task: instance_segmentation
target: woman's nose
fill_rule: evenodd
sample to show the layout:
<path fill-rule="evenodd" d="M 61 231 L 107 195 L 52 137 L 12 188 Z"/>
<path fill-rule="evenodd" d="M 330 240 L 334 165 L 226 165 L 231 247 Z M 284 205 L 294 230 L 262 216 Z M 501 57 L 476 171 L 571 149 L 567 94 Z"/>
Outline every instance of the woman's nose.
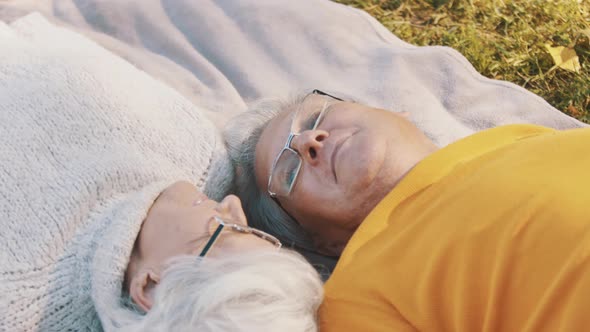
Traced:
<path fill-rule="evenodd" d="M 329 135 L 327 131 L 316 129 L 312 130 L 308 130 L 304 131 L 292 139 L 290 147 L 298 152 L 303 160 L 309 164 L 313 165 L 317 164 L 319 160 L 318 156 L 323 148 L 323 142 Z"/>
<path fill-rule="evenodd" d="M 239 224 L 246 225 L 248 224 L 240 200 L 237 196 L 233 195 L 228 195 L 216 206 L 215 210 L 219 213 L 222 218 L 228 218 L 232 220 L 232 222 Z"/>

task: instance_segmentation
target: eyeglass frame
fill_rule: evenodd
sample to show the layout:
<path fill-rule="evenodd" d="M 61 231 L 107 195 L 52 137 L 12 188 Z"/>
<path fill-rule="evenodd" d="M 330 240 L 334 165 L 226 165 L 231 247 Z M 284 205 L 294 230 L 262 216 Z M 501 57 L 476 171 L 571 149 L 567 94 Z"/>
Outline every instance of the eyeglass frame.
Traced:
<path fill-rule="evenodd" d="M 205 257 L 210 250 L 216 242 L 219 236 L 224 228 L 228 227 L 231 231 L 243 234 L 252 234 L 258 237 L 267 241 L 275 246 L 277 250 L 281 248 L 282 244 L 280 240 L 273 236 L 263 231 L 251 227 L 246 225 L 242 225 L 228 222 L 217 216 L 213 216 L 214 220 L 218 223 L 218 225 L 213 233 L 207 242 L 198 257 Z"/>
<path fill-rule="evenodd" d="M 301 154 L 296 150 L 290 147 L 291 144 L 294 137 L 298 136 L 302 133 L 294 133 L 292 130 L 294 122 L 301 110 L 306 99 L 312 95 L 318 95 L 330 97 L 339 101 L 345 101 L 342 99 L 322 91 L 318 89 L 314 89 L 313 91 L 305 96 L 298 109 L 293 116 L 291 122 L 289 135 L 284 146 L 274 159 L 270 172 L 267 187 L 267 191 L 270 197 L 282 208 L 282 206 L 279 201 L 276 193 L 271 191 L 270 185 L 271 186 L 273 174 L 277 163 L 285 151 L 286 150 L 293 152 L 298 156 L 299 162 L 297 169 L 289 188 L 288 195 L 290 194 L 298 177 L 303 162 Z M 323 119 L 326 110 L 323 109 L 311 129 L 305 129 L 308 130 L 315 130 L 319 125 Z"/>

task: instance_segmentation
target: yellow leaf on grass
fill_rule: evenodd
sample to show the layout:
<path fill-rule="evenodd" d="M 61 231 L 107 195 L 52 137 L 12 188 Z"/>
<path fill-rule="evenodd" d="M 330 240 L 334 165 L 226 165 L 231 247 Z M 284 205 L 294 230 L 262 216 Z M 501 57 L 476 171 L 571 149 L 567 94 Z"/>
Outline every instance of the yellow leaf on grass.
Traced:
<path fill-rule="evenodd" d="M 560 46 L 554 47 L 546 43 L 545 46 L 552 57 L 555 63 L 555 65 L 563 69 L 575 72 L 579 72 L 581 68 L 578 56 L 573 48 Z"/>
<path fill-rule="evenodd" d="M 585 48 L 589 48 L 590 46 L 590 28 L 588 29 L 581 30 L 576 38 L 576 45 L 581 45 Z"/>

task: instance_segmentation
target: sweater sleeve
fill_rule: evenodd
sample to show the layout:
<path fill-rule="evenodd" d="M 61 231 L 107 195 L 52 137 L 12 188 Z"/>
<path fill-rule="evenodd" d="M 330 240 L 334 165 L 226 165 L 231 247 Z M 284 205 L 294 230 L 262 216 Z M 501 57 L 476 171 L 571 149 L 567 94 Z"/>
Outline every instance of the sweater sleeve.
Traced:
<path fill-rule="evenodd" d="M 0 331 L 34 330 L 49 331 L 64 331 L 70 329 L 90 331 L 114 330 L 132 322 L 136 317 L 122 302 L 124 276 L 135 240 L 148 210 L 161 191 L 170 185 L 170 179 L 143 186 L 113 195 L 97 204 L 90 210 L 84 223 L 69 236 L 67 244 L 57 248 L 57 241 L 37 241 L 36 245 L 47 253 L 36 257 L 29 254 L 27 245 L 34 242 L 15 237 L 5 238 L 8 242 L 22 242 L 21 250 L 12 250 L 8 253 L 34 258 L 28 261 L 15 256 L 0 268 Z M 48 220 L 45 225 L 37 230 L 31 227 L 21 227 L 20 230 L 39 233 L 45 228 L 47 238 L 51 236 L 57 239 L 59 233 Z M 16 249 L 15 245 L 5 248 Z M 73 221 L 64 216 L 64 220 Z M 57 249 L 51 252 L 52 247 Z"/>

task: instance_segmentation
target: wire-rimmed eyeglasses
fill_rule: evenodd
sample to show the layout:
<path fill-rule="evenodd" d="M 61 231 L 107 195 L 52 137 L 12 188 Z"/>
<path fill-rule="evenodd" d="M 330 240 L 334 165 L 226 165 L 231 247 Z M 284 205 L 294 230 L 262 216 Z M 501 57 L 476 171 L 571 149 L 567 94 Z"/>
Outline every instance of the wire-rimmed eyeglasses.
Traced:
<path fill-rule="evenodd" d="M 267 233 L 257 229 L 244 225 L 233 223 L 228 222 L 217 216 L 214 216 L 211 220 L 208 228 L 210 237 L 203 249 L 199 255 L 199 257 L 203 257 L 209 252 L 211 248 L 215 243 L 224 229 L 226 228 L 233 232 L 245 234 L 251 234 L 256 236 L 269 242 L 278 249 L 282 248 L 282 243 L 275 237 Z"/>

